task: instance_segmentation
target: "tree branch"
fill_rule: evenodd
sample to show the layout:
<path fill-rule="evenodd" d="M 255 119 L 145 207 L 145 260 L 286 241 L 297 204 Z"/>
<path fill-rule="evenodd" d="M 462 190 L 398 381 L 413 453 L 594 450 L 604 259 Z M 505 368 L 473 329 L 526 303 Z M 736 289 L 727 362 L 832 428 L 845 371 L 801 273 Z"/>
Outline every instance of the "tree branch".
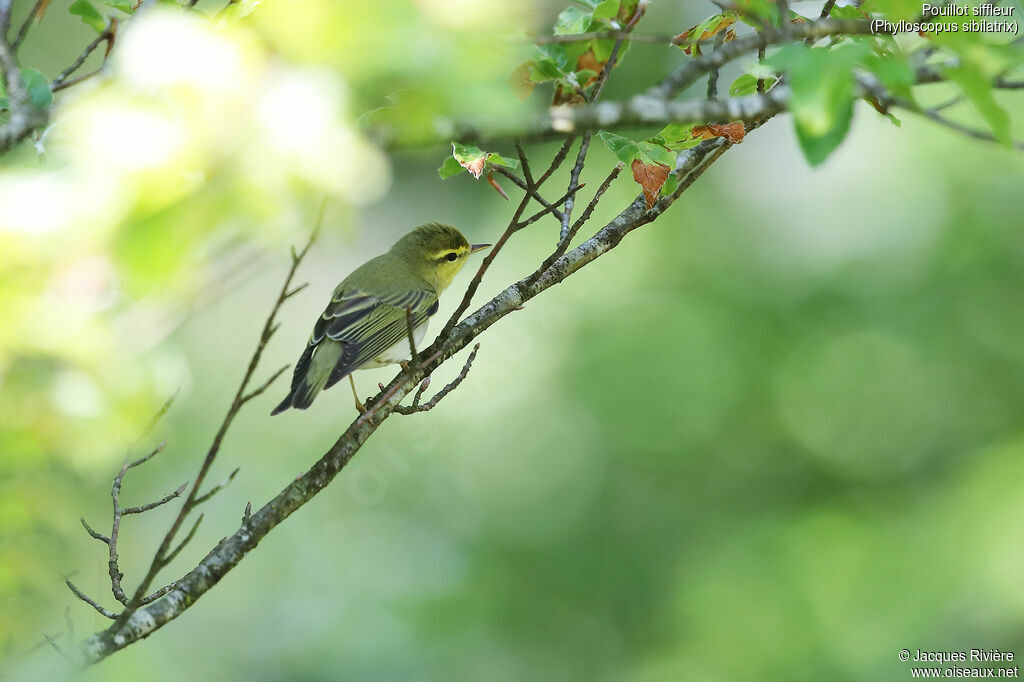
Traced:
<path fill-rule="evenodd" d="M 405 396 L 414 391 L 427 375 L 506 315 L 518 309 L 526 302 L 572 275 L 618 245 L 626 235 L 648 223 L 667 209 L 679 195 L 681 191 L 662 199 L 648 212 L 642 194 L 591 237 L 559 258 L 535 281 L 521 280 L 512 284 L 438 339 L 420 355 L 425 358 L 415 370 L 403 371 L 377 395 L 371 410 L 357 418 L 315 465 L 289 484 L 275 497 L 246 519 L 235 533 L 221 541 L 194 569 L 184 576 L 159 600 L 141 607 L 83 642 L 79 652 L 83 663 L 94 663 L 148 635 L 183 613 L 216 584 L 236 565 L 273 529 L 327 486 L 375 431 L 395 410 Z M 680 186 L 689 186 L 729 147 L 720 139 L 706 141 L 686 152 L 688 174 Z"/>

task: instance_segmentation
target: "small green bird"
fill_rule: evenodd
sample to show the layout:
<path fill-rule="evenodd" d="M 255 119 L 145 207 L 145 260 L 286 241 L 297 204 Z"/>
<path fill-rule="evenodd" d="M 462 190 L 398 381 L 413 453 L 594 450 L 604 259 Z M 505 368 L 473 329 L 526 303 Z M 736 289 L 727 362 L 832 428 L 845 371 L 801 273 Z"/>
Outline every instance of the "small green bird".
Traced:
<path fill-rule="evenodd" d="M 296 364 L 289 394 L 270 414 L 275 415 L 291 407 L 307 409 L 321 390 L 329 388 L 348 375 L 359 412 L 366 411 L 358 397 L 351 374 L 355 370 L 403 363 L 412 356 L 408 336 L 408 317 L 410 313 L 417 347 L 425 335 L 429 317 L 437 312 L 439 294 L 449 286 L 470 255 L 491 246 L 487 244 L 471 245 L 463 234 L 452 226 L 431 222 L 416 228 L 398 240 L 387 253 L 373 258 L 355 270 L 337 286 L 329 304 L 316 323 L 306 348 Z"/>

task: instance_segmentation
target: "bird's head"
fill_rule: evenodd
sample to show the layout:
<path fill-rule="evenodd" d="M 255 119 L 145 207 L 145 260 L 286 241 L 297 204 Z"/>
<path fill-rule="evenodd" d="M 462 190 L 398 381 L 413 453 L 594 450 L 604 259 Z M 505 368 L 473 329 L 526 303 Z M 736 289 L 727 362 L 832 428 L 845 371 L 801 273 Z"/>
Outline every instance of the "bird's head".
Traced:
<path fill-rule="evenodd" d="M 459 230 L 452 226 L 431 222 L 418 227 L 398 240 L 391 249 L 392 253 L 401 256 L 426 281 L 434 285 L 439 293 L 449 285 L 464 265 L 469 255 L 490 247 L 490 244 L 470 244 L 466 238 Z"/>

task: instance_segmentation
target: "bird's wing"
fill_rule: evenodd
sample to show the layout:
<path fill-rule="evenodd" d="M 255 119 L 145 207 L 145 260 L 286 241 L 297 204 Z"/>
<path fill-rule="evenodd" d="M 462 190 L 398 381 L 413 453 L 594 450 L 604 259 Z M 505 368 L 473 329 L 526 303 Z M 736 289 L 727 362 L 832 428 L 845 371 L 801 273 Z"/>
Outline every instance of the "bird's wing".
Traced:
<path fill-rule="evenodd" d="M 427 318 L 437 310 L 437 292 L 424 289 L 391 295 L 372 294 L 356 289 L 347 289 L 337 293 L 316 323 L 309 345 L 316 346 L 326 338 L 343 343 L 343 352 L 325 387 L 329 387 L 348 374 L 379 355 L 399 342 L 408 335 L 407 310 L 411 312 L 412 323 L 414 328 L 425 322 Z"/>

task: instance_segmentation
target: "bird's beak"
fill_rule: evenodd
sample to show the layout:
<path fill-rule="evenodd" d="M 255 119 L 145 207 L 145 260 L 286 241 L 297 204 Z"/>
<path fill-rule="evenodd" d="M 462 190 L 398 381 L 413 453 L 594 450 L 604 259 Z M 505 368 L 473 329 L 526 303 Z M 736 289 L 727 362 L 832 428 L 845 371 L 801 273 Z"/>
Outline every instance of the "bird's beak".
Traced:
<path fill-rule="evenodd" d="M 491 247 L 491 244 L 471 244 L 470 247 L 470 254 L 472 254 L 486 249 Z"/>

